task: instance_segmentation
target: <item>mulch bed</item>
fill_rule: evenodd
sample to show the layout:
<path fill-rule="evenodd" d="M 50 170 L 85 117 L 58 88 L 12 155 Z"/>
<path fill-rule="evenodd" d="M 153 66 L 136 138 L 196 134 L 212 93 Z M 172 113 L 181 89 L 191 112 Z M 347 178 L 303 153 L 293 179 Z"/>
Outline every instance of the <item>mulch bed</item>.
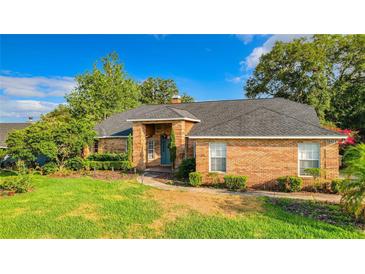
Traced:
<path fill-rule="evenodd" d="M 365 223 L 357 220 L 349 213 L 343 210 L 339 205 L 335 204 L 316 202 L 311 201 L 293 200 L 285 199 L 269 198 L 269 202 L 274 205 L 277 205 L 287 212 L 317 220 L 325 222 L 331 224 L 341 226 L 350 226 L 365 230 Z"/>

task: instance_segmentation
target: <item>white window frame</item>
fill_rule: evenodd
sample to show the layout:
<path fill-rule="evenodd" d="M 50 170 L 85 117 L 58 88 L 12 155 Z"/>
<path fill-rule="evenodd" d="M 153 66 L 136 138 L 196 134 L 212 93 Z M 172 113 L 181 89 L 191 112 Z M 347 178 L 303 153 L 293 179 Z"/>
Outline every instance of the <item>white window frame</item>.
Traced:
<path fill-rule="evenodd" d="M 147 159 L 149 160 L 153 160 L 154 158 L 155 144 L 154 139 L 150 138 L 149 138 L 147 142 Z M 152 144 L 152 148 L 150 148 L 150 144 Z"/>
<path fill-rule="evenodd" d="M 209 172 L 226 173 L 227 169 L 227 147 L 226 143 L 220 142 L 213 142 L 209 143 Z M 211 147 L 214 143 L 214 145 L 220 144 L 218 145 L 224 145 L 225 147 L 225 157 L 215 157 L 218 158 L 224 158 L 226 159 L 225 164 L 225 171 L 216 171 L 212 170 L 211 161 Z"/>
<path fill-rule="evenodd" d="M 299 143 L 298 146 L 298 176 L 301 177 L 314 177 L 310 175 L 302 175 L 300 172 L 300 161 L 303 160 L 309 160 L 313 161 L 317 160 L 318 162 L 318 168 L 322 167 L 321 166 L 321 147 L 319 143 Z M 300 154 L 301 146 L 303 145 L 316 145 L 318 148 L 318 159 L 313 159 L 315 158 L 309 159 L 301 159 Z"/>

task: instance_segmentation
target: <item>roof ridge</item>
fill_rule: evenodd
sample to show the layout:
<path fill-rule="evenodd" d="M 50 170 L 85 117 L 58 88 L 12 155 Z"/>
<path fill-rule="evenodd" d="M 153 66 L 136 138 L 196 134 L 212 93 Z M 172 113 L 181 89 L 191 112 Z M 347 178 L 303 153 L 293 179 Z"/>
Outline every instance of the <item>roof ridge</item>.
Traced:
<path fill-rule="evenodd" d="M 183 116 L 177 111 L 176 110 L 176 109 L 168 105 L 164 106 L 174 112 L 180 116 L 184 118 L 184 116 Z"/>
<path fill-rule="evenodd" d="M 273 97 L 271 98 L 251 98 L 233 99 L 214 100 L 201 101 L 193 102 L 187 102 L 176 104 L 172 103 L 160 104 L 146 104 L 145 107 L 146 105 L 153 106 L 160 106 L 164 105 L 168 106 L 179 105 L 186 105 L 191 104 L 208 103 L 221 102 L 238 101 L 249 101 L 272 100 L 278 100 L 283 99 L 287 100 L 291 102 L 295 102 L 281 97 L 277 97 L 273 98 Z M 301 104 L 303 103 L 299 103 L 297 104 Z"/>

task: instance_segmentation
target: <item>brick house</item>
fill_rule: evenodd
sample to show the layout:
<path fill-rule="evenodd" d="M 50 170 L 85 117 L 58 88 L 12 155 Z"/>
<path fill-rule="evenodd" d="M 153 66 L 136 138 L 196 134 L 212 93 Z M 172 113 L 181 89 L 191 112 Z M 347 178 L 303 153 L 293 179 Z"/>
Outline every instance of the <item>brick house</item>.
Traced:
<path fill-rule="evenodd" d="M 248 185 L 253 186 L 269 183 L 280 176 L 291 175 L 304 177 L 304 183 L 310 183 L 313 179 L 305 174 L 305 169 L 311 167 L 319 167 L 326 170 L 326 179 L 338 178 L 339 172 L 339 161 L 338 140 L 347 137 L 338 133 L 320 127 L 319 120 L 314 109 L 310 106 L 290 101 L 283 98 L 214 101 L 187 103 L 180 103 L 179 97 L 174 97 L 171 104 L 157 105 L 144 105 L 132 110 L 117 114 L 105 120 L 95 127 L 98 135 L 93 152 L 121 152 L 126 150 L 127 139 L 129 134 L 133 134 L 133 163 L 135 167 L 141 170 L 152 167 L 171 166 L 169 150 L 168 146 L 171 130 L 175 132 L 177 150 L 176 167 L 185 158 L 196 157 L 196 170 L 202 173 L 205 181 L 209 183 L 212 171 L 220 176 L 226 174 L 240 174 L 249 176 Z"/>

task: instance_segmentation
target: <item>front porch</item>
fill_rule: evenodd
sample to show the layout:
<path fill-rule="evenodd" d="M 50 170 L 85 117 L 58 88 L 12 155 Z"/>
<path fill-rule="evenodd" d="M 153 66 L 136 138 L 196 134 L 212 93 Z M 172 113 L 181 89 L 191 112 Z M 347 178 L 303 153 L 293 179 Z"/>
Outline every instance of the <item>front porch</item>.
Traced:
<path fill-rule="evenodd" d="M 175 167 L 178 167 L 185 156 L 186 147 L 187 143 L 186 138 L 186 127 L 192 128 L 187 121 L 181 120 L 151 121 L 137 122 L 133 122 L 133 164 L 140 170 L 145 170 L 148 168 L 167 168 L 171 170 L 172 163 L 171 163 L 169 147 L 171 132 L 173 131 L 175 135 L 176 154 Z"/>

